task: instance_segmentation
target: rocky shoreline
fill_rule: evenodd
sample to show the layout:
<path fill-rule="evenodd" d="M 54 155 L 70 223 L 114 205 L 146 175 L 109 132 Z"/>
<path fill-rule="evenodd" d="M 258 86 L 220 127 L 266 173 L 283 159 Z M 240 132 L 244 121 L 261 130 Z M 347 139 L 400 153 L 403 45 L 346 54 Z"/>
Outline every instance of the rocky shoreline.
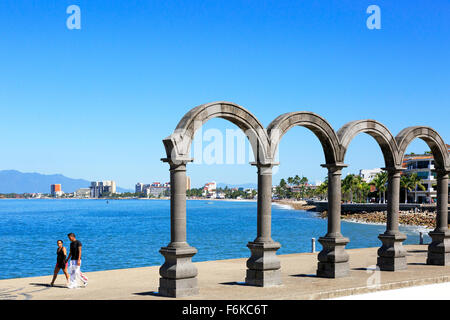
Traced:
<path fill-rule="evenodd" d="M 410 211 L 399 211 L 399 225 L 418 226 L 422 226 L 431 229 L 435 228 L 436 214 L 433 212 L 423 212 L 417 213 Z M 363 223 L 367 223 L 386 224 L 387 220 L 387 212 L 374 212 L 366 213 L 368 212 L 354 213 L 345 213 L 345 212 L 341 214 L 341 218 L 344 220 Z M 321 218 L 327 218 L 327 210 L 319 214 Z"/>
<path fill-rule="evenodd" d="M 317 207 L 313 205 L 308 205 L 306 201 L 302 201 L 284 200 L 277 200 L 272 202 L 283 205 L 287 205 L 294 209 L 295 210 L 299 210 L 312 211 Z"/>
<path fill-rule="evenodd" d="M 420 212 L 408 211 L 399 211 L 399 224 L 411 226 L 422 226 L 431 229 L 435 228 L 436 220 L 436 213 L 427 211 Z M 387 214 L 385 211 L 369 212 L 364 212 L 356 213 L 343 212 L 341 216 L 343 220 L 362 223 L 386 224 L 387 218 Z M 314 205 L 309 205 L 304 201 L 300 201 L 278 200 L 277 203 L 289 206 L 296 210 L 314 211 L 315 207 Z M 317 215 L 322 218 L 327 218 L 327 211 L 322 212 Z"/>

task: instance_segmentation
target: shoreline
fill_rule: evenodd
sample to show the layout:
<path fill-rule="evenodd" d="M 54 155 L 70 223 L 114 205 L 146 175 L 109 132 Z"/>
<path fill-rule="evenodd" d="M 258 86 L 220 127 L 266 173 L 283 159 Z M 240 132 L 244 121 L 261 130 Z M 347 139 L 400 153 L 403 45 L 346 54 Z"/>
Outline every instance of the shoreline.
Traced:
<path fill-rule="evenodd" d="M 272 204 L 275 204 L 284 206 L 288 206 L 294 210 L 314 211 L 316 211 L 312 209 L 314 209 L 317 207 L 313 205 L 308 205 L 306 201 L 290 200 L 272 200 Z"/>
<path fill-rule="evenodd" d="M 152 198 L 54 198 L 48 197 L 50 198 L 0 198 L 0 200 L 170 200 L 170 197 Z M 215 201 L 226 201 L 247 202 L 255 202 L 258 200 L 254 199 L 226 199 L 206 198 L 186 198 L 186 200 L 192 200 Z"/>
<path fill-rule="evenodd" d="M 404 211 L 399 211 L 399 225 L 402 226 L 423 227 L 427 230 L 433 230 L 436 224 L 436 213 L 426 211 L 422 212 Z M 364 224 L 368 224 L 385 225 L 387 222 L 387 215 L 386 211 L 368 212 L 353 213 L 342 212 L 341 219 L 348 222 Z M 315 205 L 307 205 L 305 201 L 280 200 L 272 202 L 289 206 L 294 210 L 314 211 Z M 327 210 L 321 213 L 317 212 L 317 216 L 325 220 L 327 216 Z"/>

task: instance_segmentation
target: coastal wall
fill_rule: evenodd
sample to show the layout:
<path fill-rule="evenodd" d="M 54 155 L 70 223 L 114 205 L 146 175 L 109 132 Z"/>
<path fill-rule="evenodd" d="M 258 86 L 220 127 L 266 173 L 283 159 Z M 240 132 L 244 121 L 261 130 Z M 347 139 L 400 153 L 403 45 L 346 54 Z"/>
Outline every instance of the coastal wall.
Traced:
<path fill-rule="evenodd" d="M 387 204 L 371 203 L 361 203 L 363 204 L 355 203 L 343 203 L 341 206 L 341 212 L 351 213 L 370 212 L 374 212 L 387 211 Z M 428 211 L 435 211 L 437 206 L 428 205 L 403 203 L 399 205 L 401 211 L 413 211 L 418 210 L 423 211 L 427 210 Z M 328 211 L 328 202 L 324 201 L 309 201 L 308 204 L 316 206 L 316 211 L 319 212 Z"/>
<path fill-rule="evenodd" d="M 341 206 L 341 213 L 359 213 L 366 212 L 366 213 L 387 211 L 387 204 L 371 203 L 364 204 L 352 203 L 343 203 Z M 430 212 L 436 212 L 436 205 L 428 204 L 424 204 L 400 203 L 400 211 L 407 211 Z M 307 204 L 315 207 L 314 211 L 323 212 L 328 210 L 328 202 L 324 201 L 308 201 Z M 450 212 L 449 210 L 448 222 L 450 225 Z"/>

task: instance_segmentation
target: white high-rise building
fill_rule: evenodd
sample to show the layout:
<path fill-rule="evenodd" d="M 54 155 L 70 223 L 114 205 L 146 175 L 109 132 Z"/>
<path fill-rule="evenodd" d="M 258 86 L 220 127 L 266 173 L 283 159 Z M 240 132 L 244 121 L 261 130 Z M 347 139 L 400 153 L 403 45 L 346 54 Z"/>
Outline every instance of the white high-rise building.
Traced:
<path fill-rule="evenodd" d="M 144 191 L 144 184 L 139 182 L 140 183 L 136 183 L 135 188 L 135 193 L 143 193 Z"/>
<path fill-rule="evenodd" d="M 116 185 L 115 181 L 109 180 L 107 181 L 103 181 L 91 182 L 90 190 L 90 194 L 92 198 L 97 198 L 101 196 L 105 193 L 109 193 L 112 194 L 116 193 Z"/>

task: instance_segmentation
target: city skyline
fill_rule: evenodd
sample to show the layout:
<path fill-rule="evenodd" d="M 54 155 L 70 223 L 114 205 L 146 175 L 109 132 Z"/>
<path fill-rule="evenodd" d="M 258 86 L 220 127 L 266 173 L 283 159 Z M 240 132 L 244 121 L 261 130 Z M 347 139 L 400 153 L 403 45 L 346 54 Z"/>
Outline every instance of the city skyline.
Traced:
<path fill-rule="evenodd" d="M 386 125 L 394 135 L 407 126 L 427 125 L 436 129 L 448 144 L 450 140 L 448 121 L 450 113 L 450 72 L 448 32 L 450 25 L 449 4 L 440 4 L 439 9 L 425 2 L 418 3 L 377 1 L 382 13 L 382 30 L 369 30 L 366 26 L 368 0 L 356 4 L 350 1 L 310 3 L 270 2 L 257 6 L 240 1 L 225 3 L 124 3 L 113 1 L 107 6 L 87 1 L 78 1 L 82 16 L 81 30 L 66 29 L 66 7 L 72 3 L 4 1 L 0 4 L 0 44 L 7 49 L 0 54 L 5 62 L 0 81 L 1 131 L 3 135 L 2 150 L 7 156 L 0 158 L 0 168 L 47 174 L 61 173 L 67 176 L 89 180 L 113 179 L 123 188 L 132 189 L 136 181 L 169 181 L 168 165 L 159 161 L 165 154 L 161 140 L 172 132 L 183 115 L 194 106 L 216 100 L 226 100 L 240 104 L 257 116 L 265 126 L 281 113 L 296 110 L 309 110 L 325 117 L 336 131 L 348 121 L 369 118 L 376 119 Z M 324 162 L 320 142 L 306 128 L 295 128 L 284 137 L 280 147 L 280 167 L 273 177 L 274 184 L 284 177 L 296 174 L 307 176 L 311 181 L 323 180 L 327 171 L 316 164 Z M 192 187 L 198 187 L 208 179 L 231 184 L 256 183 L 256 169 L 247 164 L 222 165 L 188 164 Z M 383 167 L 382 153 L 373 138 L 361 134 L 351 144 L 346 160 L 349 167 L 344 173 L 356 173 L 361 169 Z M 203 130 L 216 129 L 223 131 L 237 128 L 221 120 L 215 119 L 205 124 Z M 419 153 L 429 150 L 423 141 L 415 141 L 407 151 Z"/>

